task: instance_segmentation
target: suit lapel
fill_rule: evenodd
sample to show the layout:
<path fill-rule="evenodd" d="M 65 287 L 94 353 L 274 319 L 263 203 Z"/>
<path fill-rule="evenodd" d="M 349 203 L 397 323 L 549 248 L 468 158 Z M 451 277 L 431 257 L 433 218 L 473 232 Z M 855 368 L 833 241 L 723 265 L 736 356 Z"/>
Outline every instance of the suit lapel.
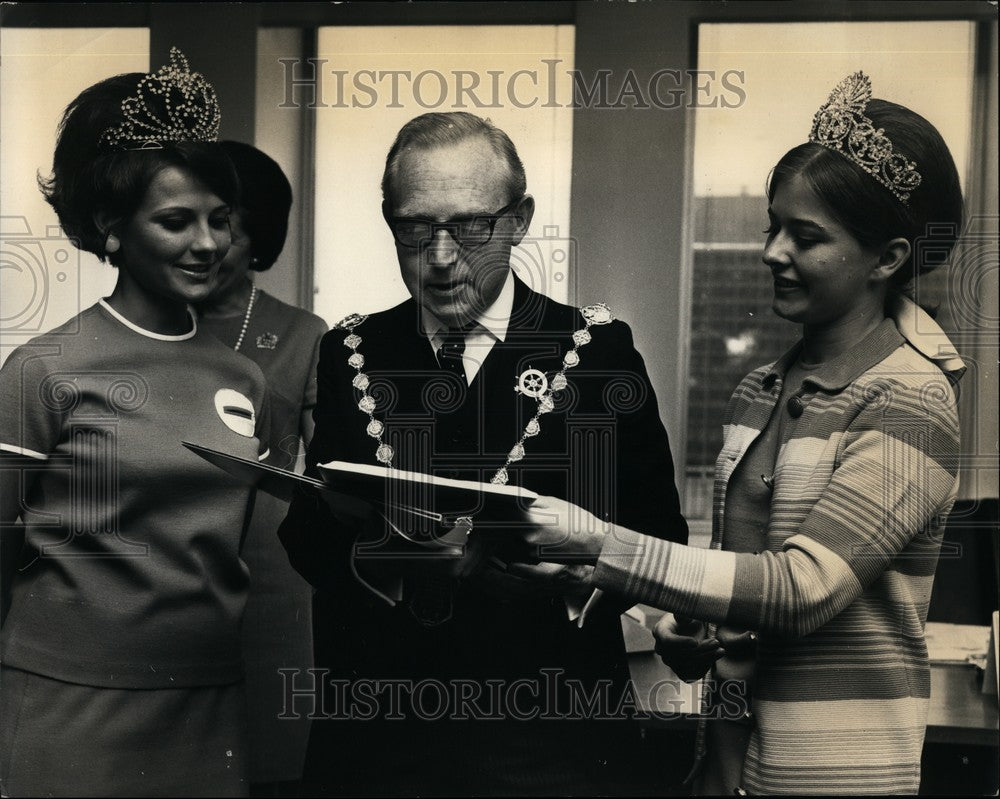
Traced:
<path fill-rule="evenodd" d="M 498 469 L 508 450 L 518 441 L 525 426 L 537 410 L 537 398 L 515 391 L 519 376 L 530 367 L 551 376 L 561 368 L 563 354 L 572 347 L 571 331 L 563 329 L 566 325 L 559 315 L 552 313 L 552 303 L 515 277 L 514 299 L 506 337 L 490 350 L 465 397 L 462 410 L 474 417 L 483 451 L 499 458 Z M 395 412 L 389 414 L 389 423 L 397 413 L 422 415 L 427 413 L 425 392 L 431 376 L 440 372 L 431 346 L 421 330 L 418 304 L 411 299 L 389 312 L 379 330 L 372 332 L 379 343 L 370 348 L 371 355 L 366 366 L 375 374 L 388 367 L 386 375 L 399 391 Z M 439 412 L 441 422 L 449 415 L 450 411 Z M 475 403 L 475 410 L 465 403 Z"/>
<path fill-rule="evenodd" d="M 498 469 L 511 447 L 518 442 L 528 422 L 536 413 L 538 406 L 537 398 L 515 390 L 521 375 L 530 368 L 544 373 L 550 378 L 561 368 L 563 354 L 573 346 L 569 334 L 559 328 L 558 321 L 552 311 L 553 304 L 545 297 L 532 291 L 521 281 L 515 278 L 515 292 L 510 323 L 505 341 L 497 343 L 486 360 L 477 379 L 481 379 L 483 423 L 488 450 L 495 452 L 500 459 Z M 529 454 L 537 454 L 543 439 L 549 439 L 547 434 L 540 439 L 529 439 L 525 446 Z M 551 417 L 548 425 L 564 423 Z M 544 416 L 542 428 L 546 429 Z"/>

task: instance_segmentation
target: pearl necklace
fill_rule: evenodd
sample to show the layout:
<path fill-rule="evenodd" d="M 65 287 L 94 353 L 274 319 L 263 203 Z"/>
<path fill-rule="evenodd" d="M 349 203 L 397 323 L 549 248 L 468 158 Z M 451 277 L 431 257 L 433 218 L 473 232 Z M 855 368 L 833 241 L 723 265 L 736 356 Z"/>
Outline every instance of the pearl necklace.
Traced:
<path fill-rule="evenodd" d="M 234 351 L 239 351 L 246 334 L 257 294 L 257 288 L 253 285 L 239 335 L 234 347 Z"/>

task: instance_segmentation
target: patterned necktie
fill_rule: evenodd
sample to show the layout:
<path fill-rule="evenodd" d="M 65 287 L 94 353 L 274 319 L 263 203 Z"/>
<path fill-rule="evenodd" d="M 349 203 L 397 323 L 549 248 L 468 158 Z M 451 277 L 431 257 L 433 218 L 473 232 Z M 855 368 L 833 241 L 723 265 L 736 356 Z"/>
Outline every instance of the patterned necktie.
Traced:
<path fill-rule="evenodd" d="M 456 375 L 464 382 L 466 381 L 466 374 L 463 362 L 463 357 L 466 345 L 466 338 L 469 328 L 448 328 L 444 337 L 444 341 L 437 354 L 440 368 Z"/>
<path fill-rule="evenodd" d="M 414 576 L 408 581 L 411 587 L 409 605 L 411 613 L 424 627 L 433 627 L 444 623 L 451 618 L 453 609 L 453 579 L 433 572 L 425 572 Z M 466 335 L 476 325 L 474 323 L 463 328 L 448 328 L 445 332 L 443 343 L 437 353 L 438 362 L 441 369 L 457 376 L 465 386 L 467 380 L 463 360 L 466 343 Z"/>

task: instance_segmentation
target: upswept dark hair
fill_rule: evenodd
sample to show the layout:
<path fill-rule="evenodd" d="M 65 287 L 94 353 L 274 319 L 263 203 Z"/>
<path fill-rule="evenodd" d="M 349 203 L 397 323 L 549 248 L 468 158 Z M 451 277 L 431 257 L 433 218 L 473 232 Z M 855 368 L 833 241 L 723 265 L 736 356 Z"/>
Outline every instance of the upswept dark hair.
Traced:
<path fill-rule="evenodd" d="M 922 116 L 900 105 L 880 99 L 871 99 L 864 111 L 876 128 L 883 128 L 895 151 L 915 163 L 922 180 L 905 205 L 884 186 L 846 157 L 821 145 L 810 142 L 797 146 L 784 155 L 772 171 L 767 184 L 767 196 L 770 202 L 780 186 L 794 176 L 801 176 L 838 221 L 865 247 L 877 247 L 896 237 L 906 238 L 911 244 L 911 256 L 890 281 L 889 289 L 912 297 L 912 284 L 915 279 L 946 262 L 962 228 L 963 204 L 958 173 L 950 152 L 936 128 Z"/>
<path fill-rule="evenodd" d="M 526 180 L 524 168 L 513 143 L 507 134 L 488 120 L 467 112 L 430 112 L 412 119 L 401 128 L 387 156 L 381 187 L 384 201 L 392 201 L 392 183 L 398 171 L 399 161 L 408 149 L 426 149 L 459 143 L 471 138 L 483 137 L 508 167 L 508 184 L 509 200 L 513 201 L 526 193 Z"/>
<path fill-rule="evenodd" d="M 84 90 L 66 109 L 59 126 L 51 177 L 38 179 L 45 200 L 54 208 L 64 232 L 81 249 L 106 260 L 105 243 L 108 231 L 99 229 L 94 216 L 101 211 L 116 220 L 126 220 L 135 212 L 151 182 L 160 171 L 171 166 L 183 168 L 191 173 L 225 203 L 235 204 L 238 194 L 238 182 L 231 163 L 219 145 L 214 143 L 190 142 L 173 143 L 158 149 L 120 151 L 108 150 L 99 145 L 99 139 L 106 130 L 122 123 L 121 102 L 134 93 L 144 73 L 127 73 L 106 79 Z"/>
<path fill-rule="evenodd" d="M 278 258 L 286 239 L 289 215 L 293 199 L 292 187 L 280 166 L 264 152 L 248 144 L 229 140 L 220 142 L 222 148 L 233 164 L 240 183 L 240 191 L 237 204 L 242 228 L 250 240 L 251 268 L 255 271 L 264 271 L 270 268 Z"/>

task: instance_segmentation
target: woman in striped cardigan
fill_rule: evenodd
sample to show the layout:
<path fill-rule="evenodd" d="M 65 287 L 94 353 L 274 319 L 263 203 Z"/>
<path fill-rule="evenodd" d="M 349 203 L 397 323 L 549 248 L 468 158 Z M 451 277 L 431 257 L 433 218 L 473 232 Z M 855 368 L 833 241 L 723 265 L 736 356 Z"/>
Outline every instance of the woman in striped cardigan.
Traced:
<path fill-rule="evenodd" d="M 768 188 L 770 221 L 763 260 L 774 276 L 773 310 L 802 326 L 802 340 L 780 359 L 745 376 L 729 402 L 716 472 L 712 547 L 698 550 L 604 524 L 561 501 L 542 497 L 529 512 L 528 544 L 561 549 L 559 560 L 594 563 L 593 585 L 699 622 L 676 621 L 669 613 L 657 629 L 658 651 L 684 678 L 695 679 L 713 669 L 711 685 L 746 699 L 738 718 L 729 704 L 706 705 L 710 721 L 701 728 L 697 791 L 707 794 L 760 793 L 829 794 L 917 792 L 930 686 L 924 628 L 943 522 L 956 496 L 959 432 L 953 383 L 964 367 L 939 327 L 906 296 L 914 278 L 943 262 L 955 242 L 963 203 L 954 162 L 938 132 L 925 119 L 898 105 L 870 98 L 869 79 L 859 72 L 843 81 L 816 115 L 809 142 L 788 152 L 773 170 Z"/>

